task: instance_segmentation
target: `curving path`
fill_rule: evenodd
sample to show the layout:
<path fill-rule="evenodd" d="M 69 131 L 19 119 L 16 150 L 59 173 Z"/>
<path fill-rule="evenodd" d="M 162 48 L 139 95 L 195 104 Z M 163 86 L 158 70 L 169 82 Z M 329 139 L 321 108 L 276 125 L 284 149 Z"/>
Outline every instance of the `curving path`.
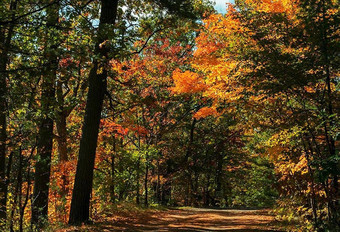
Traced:
<path fill-rule="evenodd" d="M 247 232 L 258 232 L 279 231 L 275 225 L 274 217 L 270 215 L 267 210 L 228 210 L 206 209 L 191 208 L 187 209 L 178 209 L 145 213 L 133 216 L 124 216 L 109 218 L 104 221 L 88 227 L 80 229 L 78 228 L 71 231 L 96 231 L 100 232 L 117 231 L 129 231 L 133 232 L 144 231 L 157 231 L 161 232 L 172 231 L 176 232 L 211 231 L 224 231 Z"/>

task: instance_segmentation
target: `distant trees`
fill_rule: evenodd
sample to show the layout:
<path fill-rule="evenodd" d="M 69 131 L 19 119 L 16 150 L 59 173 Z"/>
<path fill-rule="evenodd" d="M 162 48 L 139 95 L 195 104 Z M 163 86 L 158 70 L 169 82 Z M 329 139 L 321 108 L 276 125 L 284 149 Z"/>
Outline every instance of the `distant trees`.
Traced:
<path fill-rule="evenodd" d="M 192 64 L 198 74 L 187 72 L 177 73 L 174 77 L 176 89 L 183 89 L 183 84 L 176 79 L 190 80 L 191 76 L 200 74 L 202 78 L 196 78 L 195 83 L 189 83 L 195 86 L 201 85 L 205 87 L 198 91 L 215 102 L 209 110 L 205 108 L 203 115 L 230 112 L 246 124 L 241 128 L 252 131 L 253 136 L 262 135 L 261 153 L 268 153 L 275 164 L 276 173 L 280 176 L 282 195 L 295 196 L 291 203 L 294 209 L 298 203 L 301 207 L 297 214 L 309 219 L 317 230 L 324 227 L 324 221 L 327 220 L 327 228 L 339 227 L 338 203 L 339 143 L 335 142 L 338 138 L 339 125 L 335 123 L 339 112 L 335 112 L 334 107 L 339 101 L 338 81 L 337 76 L 339 72 L 337 46 L 339 46 L 339 30 L 335 28 L 339 13 L 335 3 L 331 1 L 313 1 L 309 2 L 283 1 L 270 2 L 250 1 L 238 1 L 235 6 L 230 5 L 226 15 L 213 15 L 204 21 L 205 28 L 197 39 L 197 47 Z M 282 202 L 285 208 L 288 202 Z M 320 212 L 327 210 L 327 215 Z M 217 108 L 217 112 L 211 113 Z"/>

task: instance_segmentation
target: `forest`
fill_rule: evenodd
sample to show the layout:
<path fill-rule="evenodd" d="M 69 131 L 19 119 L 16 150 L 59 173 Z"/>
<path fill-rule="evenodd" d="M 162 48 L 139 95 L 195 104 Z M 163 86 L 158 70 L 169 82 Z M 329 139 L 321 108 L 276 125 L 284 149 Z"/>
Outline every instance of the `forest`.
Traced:
<path fill-rule="evenodd" d="M 340 5 L 338 0 L 245 0 L 225 1 L 223 13 L 216 10 L 214 0 L 0 0 L 0 231 L 240 231 L 305 231 L 340 232 L 340 34 Z"/>

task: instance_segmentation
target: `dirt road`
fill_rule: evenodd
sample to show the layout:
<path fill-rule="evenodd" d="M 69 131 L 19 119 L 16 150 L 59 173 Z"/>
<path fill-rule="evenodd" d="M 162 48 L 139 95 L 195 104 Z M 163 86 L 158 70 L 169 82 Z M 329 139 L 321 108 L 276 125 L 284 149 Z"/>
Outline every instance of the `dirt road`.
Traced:
<path fill-rule="evenodd" d="M 113 219 L 108 219 L 92 226 L 72 231 L 98 231 L 102 232 L 113 231 L 129 231 L 133 232 L 146 231 L 157 231 L 161 232 L 170 231 L 178 232 L 209 231 L 224 231 L 247 232 L 258 232 L 279 231 L 275 225 L 274 218 L 273 216 L 269 215 L 267 210 L 225 210 L 203 209 L 189 208 L 191 209 L 180 209 L 155 212 L 126 217 L 116 217 Z"/>

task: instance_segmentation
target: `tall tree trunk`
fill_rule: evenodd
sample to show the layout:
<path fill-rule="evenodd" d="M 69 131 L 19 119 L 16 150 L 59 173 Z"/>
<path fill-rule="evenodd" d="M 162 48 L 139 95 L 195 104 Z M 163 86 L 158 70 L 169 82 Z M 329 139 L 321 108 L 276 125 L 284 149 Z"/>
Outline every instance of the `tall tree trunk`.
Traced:
<path fill-rule="evenodd" d="M 116 139 L 113 135 L 113 152 L 111 158 L 111 177 L 110 190 L 111 202 L 114 203 L 115 201 L 115 164 L 116 148 Z"/>
<path fill-rule="evenodd" d="M 7 113 L 7 104 L 6 106 L 7 98 L 7 80 L 8 76 L 7 69 L 7 65 L 9 61 L 9 47 L 10 47 L 13 34 L 14 27 L 14 23 L 11 23 L 7 28 L 3 25 L 0 26 L 0 219 L 6 219 L 6 214 L 7 190 L 5 169 L 6 165 L 6 157 L 7 123 L 6 115 Z M 12 13 L 12 19 L 15 18 L 15 12 L 17 5 L 17 0 L 15 0 L 10 2 L 10 11 L 14 13 Z"/>
<path fill-rule="evenodd" d="M 190 134 L 189 141 L 185 157 L 185 161 L 187 165 L 188 161 L 188 160 L 191 155 L 192 151 L 192 148 L 194 140 L 194 134 L 195 126 L 197 122 L 196 118 L 194 118 L 191 125 L 190 130 Z"/>
<path fill-rule="evenodd" d="M 69 115 L 69 113 L 67 109 L 65 109 L 64 104 L 64 98 L 62 88 L 62 84 L 59 80 L 57 83 L 56 91 L 58 102 L 59 107 L 57 114 L 56 122 L 56 126 L 58 134 L 57 140 L 58 144 L 59 162 L 64 162 L 68 160 L 67 145 L 67 118 Z"/>
<path fill-rule="evenodd" d="M 23 160 L 22 149 L 20 146 L 19 151 L 19 167 L 17 180 L 18 182 L 18 201 L 19 217 L 19 231 L 21 232 L 23 231 L 21 218 L 22 200 L 22 190 L 23 174 Z"/>
<path fill-rule="evenodd" d="M 185 191 L 185 205 L 187 205 L 191 204 L 191 195 L 192 187 L 191 189 L 192 183 L 191 169 L 188 160 L 189 162 L 189 158 L 192 154 L 192 151 L 194 139 L 194 136 L 195 126 L 197 122 L 197 120 L 198 119 L 194 118 L 191 124 L 190 131 L 189 140 L 186 152 L 185 159 L 185 170 L 188 170 L 184 173 L 186 173 L 187 183 Z"/>
<path fill-rule="evenodd" d="M 136 192 L 136 204 L 139 205 L 140 203 L 140 186 L 139 182 L 140 176 L 140 162 L 141 158 L 139 155 L 137 162 L 137 167 L 136 184 L 137 187 Z"/>
<path fill-rule="evenodd" d="M 1 68 L 0 77 L 0 219 L 6 219 L 6 180 L 5 176 L 6 170 L 6 145 L 7 135 L 6 130 L 7 126 L 6 117 L 6 94 L 7 90 L 6 81 L 6 66 L 7 60 L 6 62 L 3 54 L 1 54 L 0 61 L 0 70 Z M 0 32 L 1 35 L 3 33 L 1 32 Z"/>
<path fill-rule="evenodd" d="M 30 174 L 31 173 L 30 166 L 30 158 L 28 158 L 27 161 L 27 168 L 26 172 L 27 172 L 26 176 L 27 186 L 25 195 L 25 199 L 23 203 L 23 204 L 20 209 L 19 226 L 19 231 L 22 232 L 23 230 L 24 222 L 25 210 L 27 205 L 30 198 L 31 179 Z M 33 151 L 34 153 L 35 148 L 32 148 L 32 150 L 31 154 L 32 156 Z"/>
<path fill-rule="evenodd" d="M 206 178 L 207 180 L 206 179 L 206 184 L 204 188 L 204 204 L 207 208 L 210 204 L 210 194 L 209 190 L 210 182 L 210 173 L 208 173 Z"/>
<path fill-rule="evenodd" d="M 193 202 L 192 202 L 195 207 L 198 207 L 199 202 L 198 201 L 198 187 L 199 177 L 199 173 L 196 171 L 194 171 L 194 178 L 192 183 L 192 187 L 193 191 L 192 192 L 192 196 Z"/>
<path fill-rule="evenodd" d="M 331 81 L 331 76 L 330 71 L 331 65 L 329 55 L 329 39 L 328 30 L 330 26 L 329 24 L 329 20 L 327 16 L 327 2 L 324 0 L 321 1 L 322 7 L 322 28 L 321 51 L 323 58 L 324 62 L 325 78 L 327 93 L 327 108 L 329 118 L 327 118 L 327 122 L 324 123 L 326 141 L 328 145 L 328 148 L 331 159 L 337 161 L 332 161 L 331 165 L 332 173 L 331 172 L 332 180 L 330 192 L 330 199 L 329 206 L 331 218 L 328 219 L 339 228 L 340 227 L 339 200 L 339 187 L 338 183 L 339 167 L 339 162 L 336 158 L 336 153 L 335 140 L 333 136 L 330 131 L 334 124 L 333 109 L 332 101 L 334 101 L 332 94 Z M 330 126 L 327 130 L 327 123 Z"/>
<path fill-rule="evenodd" d="M 65 198 L 68 192 L 68 182 L 69 184 L 66 164 L 67 166 L 68 157 L 67 136 L 68 136 L 67 131 L 67 118 L 69 115 L 71 111 L 71 109 L 65 109 L 64 104 L 64 99 L 62 87 L 62 83 L 59 79 L 57 82 L 56 90 L 56 94 L 58 102 L 58 110 L 56 120 L 56 127 L 58 135 L 57 138 L 59 158 L 59 164 L 61 171 L 61 196 Z"/>
<path fill-rule="evenodd" d="M 19 155 L 18 160 L 19 160 L 17 170 L 17 180 L 14 191 L 14 200 L 13 200 L 11 213 L 9 221 L 9 228 L 11 232 L 14 231 L 14 222 L 15 224 L 14 216 L 17 209 L 18 203 L 19 205 L 19 210 L 21 207 L 21 197 L 22 179 L 22 170 L 23 166 L 22 161 L 22 155 L 21 146 L 17 154 Z"/>
<path fill-rule="evenodd" d="M 216 192 L 220 192 L 222 189 L 222 174 L 223 168 L 222 170 L 223 166 L 223 156 L 221 152 L 218 152 L 217 161 L 216 178 Z"/>
<path fill-rule="evenodd" d="M 7 203 L 8 191 L 10 183 L 10 179 L 11 175 L 12 167 L 14 152 L 12 151 L 9 156 L 6 170 L 6 181 L 5 196 L 5 201 L 6 199 L 5 203 L 6 201 Z"/>
<path fill-rule="evenodd" d="M 44 54 L 45 59 L 46 62 L 42 79 L 41 107 L 42 111 L 42 116 L 39 127 L 39 132 L 37 146 L 37 161 L 35 165 L 34 184 L 32 207 L 32 215 L 31 222 L 38 228 L 42 227 L 48 219 L 48 204 L 49 186 L 51 163 L 51 158 L 53 142 L 53 129 L 54 121 L 51 115 L 53 113 L 55 98 L 55 83 L 58 64 L 58 59 L 56 51 L 58 45 L 56 40 L 58 35 L 56 33 L 59 15 L 59 4 L 55 4 L 46 9 L 47 18 L 46 25 L 46 48 Z"/>
<path fill-rule="evenodd" d="M 305 154 L 305 156 L 307 160 L 307 164 L 308 172 L 310 176 L 311 180 L 311 191 L 310 202 L 312 210 L 315 227 L 318 228 L 318 224 L 317 207 L 316 196 L 315 191 L 314 176 L 314 172 L 311 166 L 310 157 L 310 152 L 313 157 L 313 150 L 308 138 L 302 138 L 302 143 L 304 148 Z M 309 152 L 304 141 L 305 139 L 310 148 Z"/>
<path fill-rule="evenodd" d="M 148 207 L 148 177 L 149 167 L 148 154 L 146 157 L 146 167 L 145 174 L 144 183 L 145 193 L 144 198 L 145 196 L 144 200 L 144 203 L 145 207 Z"/>
<path fill-rule="evenodd" d="M 93 173 L 99 126 L 104 96 L 106 90 L 108 58 L 108 47 L 104 44 L 109 38 L 107 31 L 113 30 L 110 26 L 114 25 L 117 13 L 118 0 L 101 0 L 101 12 L 99 24 L 99 32 L 95 48 L 95 57 L 101 57 L 95 59 L 93 62 L 93 67 L 90 72 L 89 77 L 89 87 L 83 127 L 76 173 L 73 191 L 69 221 L 69 224 L 79 224 L 89 220 L 89 212 L 90 196 L 92 188 Z M 104 61 L 99 59 L 104 57 Z"/>
<path fill-rule="evenodd" d="M 157 159 L 157 178 L 156 193 L 156 197 L 157 203 L 160 203 L 161 201 L 161 196 L 160 191 L 161 187 L 160 178 L 160 165 L 159 156 Z"/>
<path fill-rule="evenodd" d="M 0 77 L 0 219 L 6 219 L 6 180 L 5 175 L 6 147 L 7 134 L 6 131 L 7 126 L 6 117 L 6 94 L 7 90 L 6 81 L 6 77 L 7 55 L 1 54 L 0 61 L 0 70 L 1 68 Z M 0 34 L 4 34 L 1 30 Z M 3 45 L 3 43 L 0 44 Z"/>

